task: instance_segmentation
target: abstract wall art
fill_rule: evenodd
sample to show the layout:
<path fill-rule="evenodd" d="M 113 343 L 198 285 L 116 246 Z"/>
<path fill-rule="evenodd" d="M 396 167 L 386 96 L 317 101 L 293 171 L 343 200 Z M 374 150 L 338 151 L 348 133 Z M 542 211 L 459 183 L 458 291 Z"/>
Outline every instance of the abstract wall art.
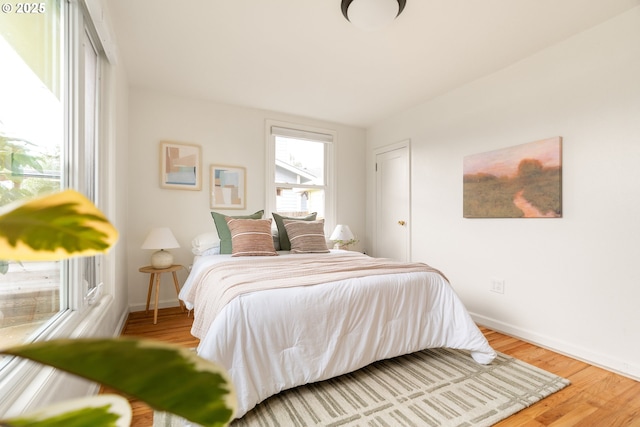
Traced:
<path fill-rule="evenodd" d="M 210 188 L 211 192 L 210 197 L 210 205 L 211 209 L 245 209 L 246 205 L 245 187 L 246 179 L 246 168 L 237 166 L 211 165 L 210 170 Z"/>
<path fill-rule="evenodd" d="M 160 173 L 161 187 L 169 189 L 194 190 L 201 190 L 201 148 L 197 145 L 171 142 L 162 141 L 160 144 Z"/>
<path fill-rule="evenodd" d="M 469 218 L 562 218 L 562 137 L 554 137 L 546 139 L 488 152 L 465 156 L 463 168 L 463 217 Z"/>

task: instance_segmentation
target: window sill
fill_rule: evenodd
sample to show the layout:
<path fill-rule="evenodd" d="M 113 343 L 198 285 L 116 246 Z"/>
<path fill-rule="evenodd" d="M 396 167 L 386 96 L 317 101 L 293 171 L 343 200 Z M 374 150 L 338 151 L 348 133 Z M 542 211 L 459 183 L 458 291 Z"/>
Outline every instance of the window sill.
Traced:
<path fill-rule="evenodd" d="M 48 367 L 18 358 L 13 358 L 0 371 L 0 413 L 2 417 L 12 416 L 38 409 L 46 405 L 72 398 L 96 393 L 100 387 L 96 384 Z M 114 336 L 119 331 L 104 331 L 109 324 L 103 320 L 113 306 L 113 298 L 106 294 L 95 304 L 82 311 L 71 311 L 62 313 L 55 326 L 41 339 L 71 338 L 82 338 L 100 336 Z"/>

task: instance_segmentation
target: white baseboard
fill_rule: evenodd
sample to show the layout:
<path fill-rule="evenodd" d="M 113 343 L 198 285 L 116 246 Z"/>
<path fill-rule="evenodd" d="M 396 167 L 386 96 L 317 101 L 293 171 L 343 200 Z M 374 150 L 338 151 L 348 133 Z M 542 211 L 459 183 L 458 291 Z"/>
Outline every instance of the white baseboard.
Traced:
<path fill-rule="evenodd" d="M 112 336 L 120 336 L 125 328 L 126 324 L 130 312 L 127 308 L 127 310 L 124 310 L 119 319 L 114 332 Z"/>
<path fill-rule="evenodd" d="M 159 308 L 164 308 L 179 307 L 179 302 L 175 298 L 172 300 L 160 301 L 158 305 Z M 135 304 L 128 307 L 130 312 L 146 311 L 146 303 L 144 304 Z M 149 308 L 149 312 L 152 313 L 154 309 L 153 303 Z"/>
<path fill-rule="evenodd" d="M 613 358 L 605 354 L 596 352 L 577 346 L 565 341 L 560 340 L 528 330 L 513 326 L 492 318 L 474 313 L 470 313 L 473 320 L 478 324 L 489 328 L 496 331 L 531 343 L 544 348 L 584 362 L 613 372 L 628 377 L 640 382 L 640 365 Z"/>

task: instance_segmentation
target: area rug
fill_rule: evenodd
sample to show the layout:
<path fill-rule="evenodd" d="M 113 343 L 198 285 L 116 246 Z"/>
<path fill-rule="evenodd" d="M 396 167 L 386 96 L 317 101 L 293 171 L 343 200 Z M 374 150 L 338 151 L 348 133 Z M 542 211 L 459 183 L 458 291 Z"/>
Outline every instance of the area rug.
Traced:
<path fill-rule="evenodd" d="M 429 349 L 407 355 L 374 363 L 357 371 L 332 379 L 287 390 L 262 402 L 242 418 L 233 422 L 232 427 L 259 426 L 331 426 L 336 427 L 375 426 L 413 426 L 454 427 L 490 426 L 567 386 L 570 381 L 501 353 L 490 365 L 479 365 L 464 351 L 445 349 Z M 153 426 L 186 426 L 191 425 L 165 413 L 155 413 Z"/>

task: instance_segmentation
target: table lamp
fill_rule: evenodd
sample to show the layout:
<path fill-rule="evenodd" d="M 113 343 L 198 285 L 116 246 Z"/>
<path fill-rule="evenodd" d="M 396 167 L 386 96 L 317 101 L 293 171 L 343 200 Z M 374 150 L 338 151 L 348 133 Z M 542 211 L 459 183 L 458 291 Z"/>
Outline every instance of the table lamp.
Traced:
<path fill-rule="evenodd" d="M 352 243 L 354 243 L 354 236 L 350 229 L 348 225 L 344 225 L 338 224 L 331 235 L 330 240 L 335 242 L 334 249 L 345 249 Z"/>
<path fill-rule="evenodd" d="M 147 236 L 141 248 L 142 249 L 153 249 L 158 250 L 151 255 L 151 266 L 158 269 L 170 267 L 173 263 L 173 255 L 164 249 L 179 248 L 180 246 L 170 229 L 167 227 L 158 227 L 152 229 Z"/>

